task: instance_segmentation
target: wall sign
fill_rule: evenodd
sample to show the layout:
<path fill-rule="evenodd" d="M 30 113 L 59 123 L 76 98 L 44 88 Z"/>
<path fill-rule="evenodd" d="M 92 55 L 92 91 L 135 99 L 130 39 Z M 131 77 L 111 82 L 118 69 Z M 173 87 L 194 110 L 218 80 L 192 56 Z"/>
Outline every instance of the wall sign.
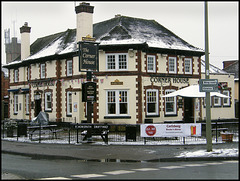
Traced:
<path fill-rule="evenodd" d="M 151 82 L 158 83 L 162 83 L 160 84 L 165 83 L 177 83 L 188 84 L 189 82 L 189 78 L 179 77 L 180 78 L 174 77 L 161 77 L 155 76 L 157 77 L 152 76 L 150 79 Z"/>
<path fill-rule="evenodd" d="M 83 83 L 82 86 L 82 102 L 96 102 L 96 83 L 94 82 L 86 82 L 88 83 Z"/>

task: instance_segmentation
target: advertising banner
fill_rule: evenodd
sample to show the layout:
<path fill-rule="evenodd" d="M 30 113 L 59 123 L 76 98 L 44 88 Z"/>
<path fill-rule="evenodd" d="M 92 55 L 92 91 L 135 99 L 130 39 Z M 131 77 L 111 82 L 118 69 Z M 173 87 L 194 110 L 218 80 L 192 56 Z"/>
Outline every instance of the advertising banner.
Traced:
<path fill-rule="evenodd" d="M 142 124 L 140 129 L 141 135 L 141 137 L 178 137 L 197 136 L 201 136 L 201 124 L 199 123 L 188 123 L 184 124 Z"/>

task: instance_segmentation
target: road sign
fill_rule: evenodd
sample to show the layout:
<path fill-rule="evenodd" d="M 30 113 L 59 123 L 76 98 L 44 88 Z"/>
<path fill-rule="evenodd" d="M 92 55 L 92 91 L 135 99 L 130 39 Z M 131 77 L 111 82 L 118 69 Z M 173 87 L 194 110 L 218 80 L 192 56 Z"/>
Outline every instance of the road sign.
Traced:
<path fill-rule="evenodd" d="M 202 92 L 218 92 L 218 80 L 216 79 L 200 79 L 199 82 L 199 91 Z"/>

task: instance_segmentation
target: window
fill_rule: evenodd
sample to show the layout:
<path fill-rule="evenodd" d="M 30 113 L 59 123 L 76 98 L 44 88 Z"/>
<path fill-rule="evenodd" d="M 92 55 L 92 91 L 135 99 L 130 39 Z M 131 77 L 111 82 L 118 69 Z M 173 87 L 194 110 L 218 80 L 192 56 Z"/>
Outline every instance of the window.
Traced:
<path fill-rule="evenodd" d="M 72 64 L 72 60 L 68 60 L 67 63 L 67 76 L 72 76 L 73 70 Z"/>
<path fill-rule="evenodd" d="M 122 90 L 110 90 L 112 91 L 107 91 L 107 115 L 127 115 L 128 113 L 128 91 Z"/>
<path fill-rule="evenodd" d="M 146 95 L 147 93 L 147 101 L 146 99 L 147 105 L 147 115 L 158 115 L 158 90 L 156 90 L 150 89 L 152 90 L 147 90 Z"/>
<path fill-rule="evenodd" d="M 71 117 L 72 113 L 72 92 L 67 92 L 67 115 L 70 115 Z"/>
<path fill-rule="evenodd" d="M 176 57 L 169 57 L 169 73 L 177 73 L 176 61 Z"/>
<path fill-rule="evenodd" d="M 184 68 L 185 74 L 192 74 L 192 59 L 190 58 L 185 58 L 184 61 Z"/>
<path fill-rule="evenodd" d="M 18 95 L 14 95 L 14 113 L 18 113 Z"/>
<path fill-rule="evenodd" d="M 45 92 L 45 111 L 52 111 L 52 96 L 51 92 Z"/>
<path fill-rule="evenodd" d="M 26 114 L 29 114 L 29 94 L 26 94 Z"/>
<path fill-rule="evenodd" d="M 40 78 L 45 78 L 45 64 L 41 64 L 40 67 Z"/>
<path fill-rule="evenodd" d="M 109 70 L 127 70 L 127 54 L 107 54 L 106 57 L 107 62 L 106 63 L 106 69 Z"/>
<path fill-rule="evenodd" d="M 166 97 L 165 100 L 165 114 L 167 115 L 176 114 L 176 97 Z M 165 91 L 165 95 L 166 95 L 170 93 L 176 91 L 174 90 L 167 90 Z"/>
<path fill-rule="evenodd" d="M 15 69 L 14 72 L 14 82 L 18 82 L 19 80 L 19 74 L 18 69 Z"/>
<path fill-rule="evenodd" d="M 156 72 L 155 57 L 156 56 L 152 56 L 148 55 L 147 58 L 147 72 Z"/>
<path fill-rule="evenodd" d="M 27 80 L 30 80 L 30 67 L 27 67 Z"/>
<path fill-rule="evenodd" d="M 223 106 L 230 106 L 230 98 L 223 98 Z M 227 96 L 231 95 L 230 94 L 229 90 L 224 90 L 222 93 Z"/>
<path fill-rule="evenodd" d="M 221 106 L 221 98 L 216 96 L 214 96 L 214 106 Z"/>

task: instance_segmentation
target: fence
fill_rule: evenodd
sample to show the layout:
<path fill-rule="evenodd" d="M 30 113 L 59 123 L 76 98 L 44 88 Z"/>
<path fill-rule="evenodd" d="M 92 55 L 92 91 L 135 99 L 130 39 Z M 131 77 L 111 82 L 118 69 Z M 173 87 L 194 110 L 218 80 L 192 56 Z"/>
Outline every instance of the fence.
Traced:
<path fill-rule="evenodd" d="M 47 128 L 40 125 L 37 131 L 33 132 L 32 133 L 30 129 L 32 125 L 30 125 L 29 121 L 19 120 L 6 120 L 2 121 L 1 128 L 2 138 L 10 138 L 20 140 L 18 139 L 23 139 L 26 141 L 35 141 L 39 142 L 48 141 L 55 143 L 62 142 L 60 143 L 76 144 L 86 142 L 102 142 L 114 144 L 114 143 L 119 144 L 126 142 L 133 144 L 175 144 L 202 143 L 206 143 L 205 124 L 206 123 L 202 123 L 202 136 L 198 137 L 194 136 L 188 137 L 164 137 L 144 138 L 140 136 L 140 124 L 131 125 L 129 124 L 91 124 L 83 123 L 57 122 L 49 122 L 49 125 L 55 126 L 53 130 L 50 126 L 46 127 L 51 129 L 44 129 Z M 220 134 L 221 131 L 226 131 L 234 134 L 235 137 L 238 137 L 238 128 L 239 122 L 235 121 L 236 122 L 222 122 L 212 123 L 212 133 L 213 139 L 217 142 L 221 141 Z M 89 132 L 86 130 L 90 130 L 92 136 L 89 136 Z"/>

